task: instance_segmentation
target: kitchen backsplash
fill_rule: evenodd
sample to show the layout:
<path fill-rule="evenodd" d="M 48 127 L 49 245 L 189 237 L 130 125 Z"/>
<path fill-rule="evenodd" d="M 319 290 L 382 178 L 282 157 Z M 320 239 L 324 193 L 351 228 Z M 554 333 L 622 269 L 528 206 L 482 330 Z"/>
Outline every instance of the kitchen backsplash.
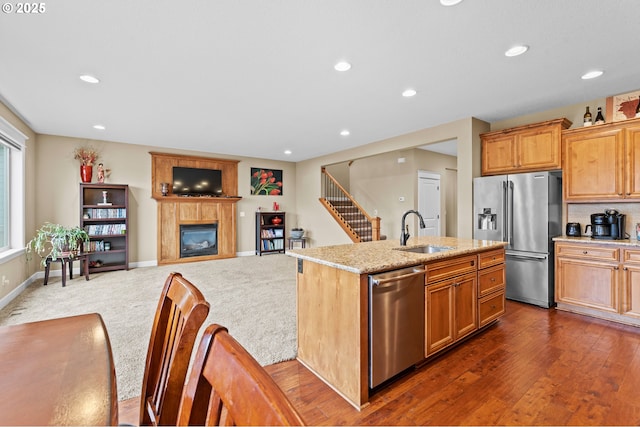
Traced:
<path fill-rule="evenodd" d="M 564 225 L 568 222 L 577 222 L 581 224 L 581 230 L 584 236 L 585 226 L 591 223 L 590 215 L 594 213 L 603 213 L 608 209 L 615 209 L 620 213 L 626 215 L 625 224 L 625 232 L 629 235 L 631 239 L 636 239 L 636 224 L 640 222 L 640 203 L 612 203 L 590 204 L 578 204 L 574 203 L 566 205 L 566 219 Z"/>

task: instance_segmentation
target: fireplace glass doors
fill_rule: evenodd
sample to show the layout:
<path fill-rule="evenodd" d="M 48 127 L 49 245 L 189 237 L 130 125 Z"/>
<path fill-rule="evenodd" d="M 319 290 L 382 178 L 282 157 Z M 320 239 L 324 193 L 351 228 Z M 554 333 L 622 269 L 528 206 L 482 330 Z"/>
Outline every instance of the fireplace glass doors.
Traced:
<path fill-rule="evenodd" d="M 180 258 L 192 257 L 197 256 L 214 255 L 218 255 L 217 242 L 217 224 L 202 224 L 192 225 L 180 224 Z"/>

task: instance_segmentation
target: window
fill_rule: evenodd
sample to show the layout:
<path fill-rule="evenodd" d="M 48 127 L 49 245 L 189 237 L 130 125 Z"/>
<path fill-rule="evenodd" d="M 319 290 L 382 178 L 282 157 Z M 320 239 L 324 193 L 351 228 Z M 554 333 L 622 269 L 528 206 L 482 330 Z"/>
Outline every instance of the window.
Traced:
<path fill-rule="evenodd" d="M 4 251 L 9 248 L 10 238 L 9 233 L 10 227 L 9 208 L 10 178 L 9 174 L 10 170 L 9 165 L 10 149 L 2 143 L 0 146 L 0 251 Z"/>
<path fill-rule="evenodd" d="M 14 252 L 21 252 L 24 248 L 25 196 L 24 192 L 25 186 L 25 162 L 24 153 L 26 136 L 0 116 L 0 258 L 4 258 L 5 255 Z"/>

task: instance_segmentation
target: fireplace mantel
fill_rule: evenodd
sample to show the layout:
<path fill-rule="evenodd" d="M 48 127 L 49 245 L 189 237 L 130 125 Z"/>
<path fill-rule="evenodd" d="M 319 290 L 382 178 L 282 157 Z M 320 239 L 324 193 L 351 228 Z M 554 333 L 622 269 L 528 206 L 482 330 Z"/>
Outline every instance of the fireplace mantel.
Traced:
<path fill-rule="evenodd" d="M 236 256 L 236 202 L 242 199 L 237 196 L 238 187 L 237 182 L 237 165 L 239 161 L 233 160 L 180 155 L 166 153 L 150 152 L 152 159 L 152 196 L 158 203 L 158 223 L 157 256 L 159 265 L 199 261 L 213 259 L 231 258 Z M 189 197 L 169 195 L 162 196 L 160 182 L 172 182 L 172 166 L 190 167 L 222 170 L 224 197 Z M 216 222 L 218 229 L 218 253 L 214 255 L 196 256 L 184 258 L 180 258 L 180 225 L 191 224 L 210 224 Z"/>

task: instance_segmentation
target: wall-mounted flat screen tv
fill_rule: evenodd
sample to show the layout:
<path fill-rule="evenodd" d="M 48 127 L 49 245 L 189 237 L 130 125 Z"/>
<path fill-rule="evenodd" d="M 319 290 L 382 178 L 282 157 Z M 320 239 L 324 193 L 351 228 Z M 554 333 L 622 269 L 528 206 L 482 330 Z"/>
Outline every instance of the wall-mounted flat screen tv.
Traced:
<path fill-rule="evenodd" d="M 177 195 L 192 196 L 219 196 L 223 195 L 222 188 L 222 170 L 213 169 L 189 168 L 185 167 L 173 167 L 173 194 Z"/>

